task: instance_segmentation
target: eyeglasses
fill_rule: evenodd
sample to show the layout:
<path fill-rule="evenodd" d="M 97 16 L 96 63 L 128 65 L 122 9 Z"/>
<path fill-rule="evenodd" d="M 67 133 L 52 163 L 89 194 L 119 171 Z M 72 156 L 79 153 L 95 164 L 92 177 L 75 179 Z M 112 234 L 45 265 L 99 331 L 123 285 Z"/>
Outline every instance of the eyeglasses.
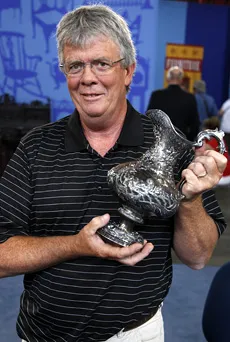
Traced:
<path fill-rule="evenodd" d="M 67 76 L 74 77 L 80 77 L 85 69 L 86 65 L 89 65 L 94 74 L 99 75 L 106 75 L 110 73 L 114 65 L 125 59 L 123 58 L 120 59 L 115 61 L 104 60 L 102 59 L 96 59 L 90 62 L 74 61 L 68 64 L 63 64 L 59 65 L 60 67 Z"/>

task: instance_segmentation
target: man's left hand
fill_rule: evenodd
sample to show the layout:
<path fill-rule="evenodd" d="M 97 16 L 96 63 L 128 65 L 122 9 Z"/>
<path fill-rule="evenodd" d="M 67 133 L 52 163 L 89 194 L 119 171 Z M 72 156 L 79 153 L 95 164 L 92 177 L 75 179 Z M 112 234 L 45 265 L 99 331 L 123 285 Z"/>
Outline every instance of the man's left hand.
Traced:
<path fill-rule="evenodd" d="M 186 180 L 182 188 L 182 192 L 186 199 L 187 200 L 191 200 L 195 198 L 204 191 L 212 188 L 216 186 L 222 176 L 224 171 L 227 164 L 227 160 L 225 156 L 213 150 L 202 151 L 199 148 L 196 152 L 194 160 L 191 162 L 187 168 L 183 170 L 182 175 L 182 179 Z"/>

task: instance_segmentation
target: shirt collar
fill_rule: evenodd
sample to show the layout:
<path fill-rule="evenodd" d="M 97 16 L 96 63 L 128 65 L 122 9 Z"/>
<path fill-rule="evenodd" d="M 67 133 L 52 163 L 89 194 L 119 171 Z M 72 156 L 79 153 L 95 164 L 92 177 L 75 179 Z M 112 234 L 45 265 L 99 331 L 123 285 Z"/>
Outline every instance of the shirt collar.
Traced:
<path fill-rule="evenodd" d="M 138 146 L 144 143 L 144 136 L 142 123 L 141 116 L 132 106 L 128 100 L 127 102 L 127 111 L 124 123 L 120 135 L 118 139 L 118 144 L 126 146 Z M 69 118 L 66 128 L 65 137 L 65 147 L 67 152 L 75 152 L 80 151 L 86 149 L 88 143 L 84 135 L 80 121 L 79 114 L 76 109 Z"/>

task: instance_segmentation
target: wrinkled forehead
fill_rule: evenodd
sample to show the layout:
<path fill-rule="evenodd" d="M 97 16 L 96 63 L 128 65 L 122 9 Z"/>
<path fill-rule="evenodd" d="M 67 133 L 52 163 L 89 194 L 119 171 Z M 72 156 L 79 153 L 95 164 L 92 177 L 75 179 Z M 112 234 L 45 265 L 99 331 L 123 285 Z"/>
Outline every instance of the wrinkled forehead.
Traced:
<path fill-rule="evenodd" d="M 100 43 L 104 43 L 112 45 L 116 45 L 119 49 L 119 45 L 116 39 L 113 38 L 113 37 L 100 34 L 86 34 L 88 35 L 84 35 L 75 38 L 74 36 L 68 39 L 66 39 L 64 46 L 66 45 L 73 46 L 80 49 L 85 49 L 95 45 L 95 42 Z"/>
<path fill-rule="evenodd" d="M 64 54 L 64 59 L 72 59 L 72 57 L 76 57 L 78 55 L 82 57 L 96 58 L 101 57 L 120 57 L 120 50 L 118 46 L 114 41 L 107 37 L 103 37 L 99 36 L 88 41 L 84 44 L 65 43 L 63 52 Z"/>

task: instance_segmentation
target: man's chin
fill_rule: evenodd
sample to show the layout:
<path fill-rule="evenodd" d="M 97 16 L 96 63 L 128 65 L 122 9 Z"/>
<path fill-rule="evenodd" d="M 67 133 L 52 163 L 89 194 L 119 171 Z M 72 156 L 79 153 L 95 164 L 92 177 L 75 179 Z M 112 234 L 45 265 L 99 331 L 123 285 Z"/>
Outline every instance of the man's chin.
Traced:
<path fill-rule="evenodd" d="M 88 114 L 87 112 L 87 116 L 91 118 L 95 118 L 96 119 L 102 117 L 103 114 L 102 113 L 92 112 L 94 113 L 89 112 Z"/>

